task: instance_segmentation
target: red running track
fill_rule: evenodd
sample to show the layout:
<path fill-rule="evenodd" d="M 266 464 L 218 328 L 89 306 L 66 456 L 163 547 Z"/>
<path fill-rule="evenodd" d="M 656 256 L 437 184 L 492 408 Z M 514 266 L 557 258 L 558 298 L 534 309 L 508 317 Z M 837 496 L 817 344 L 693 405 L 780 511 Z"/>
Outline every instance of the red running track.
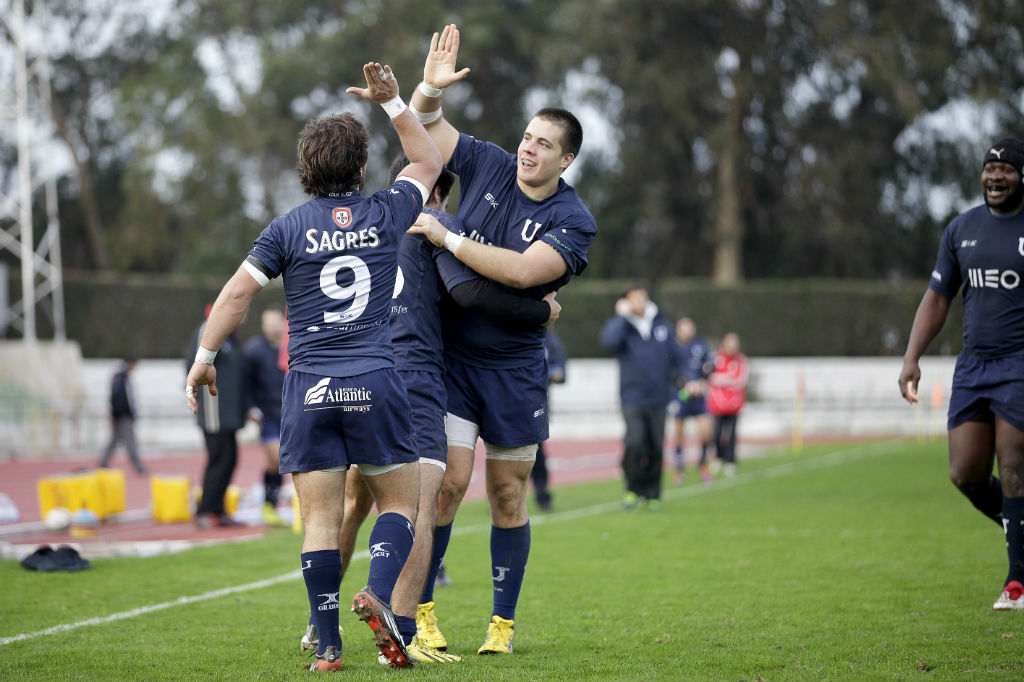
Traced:
<path fill-rule="evenodd" d="M 153 522 L 145 513 L 151 506 L 149 477 L 134 473 L 123 453 L 116 453 L 112 464 L 125 471 L 126 519 L 102 523 L 95 538 L 72 538 L 68 532 L 51 532 L 39 529 L 40 516 L 35 482 L 42 477 L 92 469 L 98 458 L 88 457 L 12 460 L 0 462 L 0 490 L 12 500 L 21 514 L 18 522 L 0 523 L 0 541 L 15 543 L 20 547 L 73 542 L 81 546 L 83 554 L 90 555 L 89 546 L 129 542 L 166 542 L 168 547 L 177 542 L 196 542 L 246 539 L 262 535 L 264 526 L 200 529 L 189 523 L 165 524 Z M 614 478 L 620 476 L 621 443 L 616 440 L 603 439 L 588 441 L 550 441 L 545 444 L 552 488 L 575 483 Z M 196 486 L 201 482 L 206 453 L 194 451 L 143 455 L 143 460 L 151 474 L 186 475 Z M 263 480 L 264 456 L 258 443 L 241 447 L 238 464 L 232 482 L 246 491 L 254 484 Z M 466 499 L 485 498 L 483 453 L 481 447 L 477 453 L 472 481 Z"/>

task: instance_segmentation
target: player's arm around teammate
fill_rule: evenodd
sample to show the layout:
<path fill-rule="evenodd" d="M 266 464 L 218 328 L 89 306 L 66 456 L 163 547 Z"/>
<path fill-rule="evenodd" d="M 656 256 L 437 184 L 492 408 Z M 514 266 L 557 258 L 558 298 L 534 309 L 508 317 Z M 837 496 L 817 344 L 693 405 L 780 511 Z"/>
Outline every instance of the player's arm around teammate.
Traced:
<path fill-rule="evenodd" d="M 524 252 L 483 244 L 451 232 L 434 217 L 423 212 L 410 229 L 410 233 L 426 235 L 431 242 L 450 251 L 454 256 L 480 274 L 513 288 L 523 289 L 552 282 L 566 273 L 567 265 L 563 257 L 544 241 L 535 241 Z"/>

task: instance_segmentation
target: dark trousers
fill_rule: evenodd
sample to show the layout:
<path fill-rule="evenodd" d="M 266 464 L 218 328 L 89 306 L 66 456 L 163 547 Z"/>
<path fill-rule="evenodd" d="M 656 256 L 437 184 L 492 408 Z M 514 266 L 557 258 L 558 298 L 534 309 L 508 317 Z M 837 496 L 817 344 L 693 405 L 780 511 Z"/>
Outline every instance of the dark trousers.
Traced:
<path fill-rule="evenodd" d="M 542 441 L 538 446 L 536 457 L 530 476 L 533 483 L 537 502 L 539 506 L 543 507 L 550 503 L 551 497 L 548 487 L 548 469 L 546 465 L 546 455 L 544 449 L 544 444 Z"/>
<path fill-rule="evenodd" d="M 225 513 L 224 498 L 236 466 L 238 453 L 236 435 L 234 431 L 217 433 L 204 432 L 208 458 L 203 478 L 202 495 L 196 511 L 197 515 L 208 514 L 222 515 Z"/>
<path fill-rule="evenodd" d="M 736 446 L 738 414 L 731 415 L 716 415 L 714 419 L 714 432 L 713 439 L 716 449 L 716 455 L 722 462 L 735 464 L 736 460 Z"/>
<path fill-rule="evenodd" d="M 111 439 L 100 460 L 99 467 L 106 468 L 118 443 L 123 444 L 136 471 L 140 473 L 146 472 L 140 457 L 134 431 L 134 417 L 127 415 L 113 417 L 113 431 Z"/>
<path fill-rule="evenodd" d="M 623 405 L 622 409 L 626 427 L 624 442 L 623 472 L 625 476 L 627 489 L 639 496 L 648 499 L 660 499 L 663 462 L 663 448 L 666 413 L 665 405 L 653 406 Z"/>

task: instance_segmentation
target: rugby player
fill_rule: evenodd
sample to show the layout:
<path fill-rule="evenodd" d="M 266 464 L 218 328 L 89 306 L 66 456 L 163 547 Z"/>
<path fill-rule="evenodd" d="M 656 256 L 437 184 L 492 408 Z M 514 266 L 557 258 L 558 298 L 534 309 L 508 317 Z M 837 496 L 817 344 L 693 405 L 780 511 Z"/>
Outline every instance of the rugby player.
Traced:
<path fill-rule="evenodd" d="M 397 272 L 399 243 L 426 201 L 443 165 L 436 146 L 399 96 L 399 86 L 390 68 L 371 61 L 363 66 L 367 88 L 350 87 L 346 91 L 379 103 L 388 113 L 410 162 L 393 185 L 365 199 L 358 193 L 365 176 L 368 132 L 351 113 L 316 118 L 305 125 L 298 142 L 298 173 L 304 189 L 312 199 L 273 221 L 258 237 L 244 262 L 218 296 L 186 383 L 186 402 L 194 411 L 196 393 L 203 384 L 216 393 L 213 359 L 222 341 L 241 320 L 255 294 L 274 277 L 283 276 L 289 319 L 289 369 L 284 384 L 280 462 L 280 473 L 291 473 L 300 504 L 304 533 L 300 560 L 311 612 L 321 635 L 311 670 L 324 671 L 341 669 L 341 641 L 338 631 L 339 588 L 342 570 L 338 548 L 346 473 L 351 464 L 358 464 L 381 512 L 370 535 L 371 557 L 368 585 L 354 596 L 352 608 L 374 633 L 381 656 L 400 668 L 411 663 L 406 650 L 415 632 L 415 605 L 420 592 L 400 573 L 412 547 L 419 492 L 419 464 L 409 417 L 410 407 L 405 386 L 396 372 L 388 322 Z"/>
<path fill-rule="evenodd" d="M 713 479 L 706 463 L 711 441 L 712 422 L 707 412 L 706 398 L 707 380 L 714 366 L 713 354 L 707 341 L 696 334 L 697 328 L 692 316 L 684 315 L 677 320 L 675 329 L 676 341 L 681 359 L 682 385 L 670 404 L 669 411 L 673 419 L 673 434 L 675 471 L 673 480 L 676 485 L 683 483 L 685 472 L 684 449 L 686 419 L 696 420 L 700 443 L 699 472 L 703 481 L 707 484 Z"/>
<path fill-rule="evenodd" d="M 1014 138 L 1003 138 L 988 148 L 983 158 L 980 183 L 985 203 L 956 216 L 945 228 L 930 284 L 916 312 L 898 383 L 902 395 L 910 404 L 919 401 L 920 358 L 943 325 L 954 297 L 963 291 L 963 346 L 955 366 L 947 420 L 950 481 L 986 516 L 1002 526 L 1005 535 L 1009 569 L 994 610 L 1024 609 L 1024 375 L 1024 287 L 1020 286 L 1024 260 L 1024 182 L 1024 143 Z M 992 476 L 994 460 L 998 460 L 998 477 Z"/>
<path fill-rule="evenodd" d="M 459 217 L 468 233 L 451 232 L 433 216 L 422 214 L 411 232 L 425 234 L 435 245 L 443 246 L 475 272 L 510 288 L 526 290 L 537 299 L 558 289 L 585 268 L 587 251 L 596 233 L 596 223 L 572 187 L 559 177 L 576 159 L 582 140 L 582 129 L 576 117 L 564 109 L 544 108 L 530 120 L 515 154 L 461 133 L 442 116 L 441 99 L 443 89 L 467 76 L 469 69 L 455 70 L 460 34 L 454 24 L 433 35 L 424 68 L 424 79 L 413 95 L 411 106 L 439 147 L 444 162 L 460 179 Z M 477 438 L 483 439 L 486 450 L 486 486 L 492 522 L 491 549 L 493 608 L 485 640 L 478 653 L 512 653 L 516 608 L 530 549 L 530 529 L 526 503 L 528 481 L 538 444 L 548 437 L 546 400 L 547 374 L 543 345 L 544 327 L 513 330 L 476 312 L 458 308 L 446 319 L 445 354 L 448 413 L 447 418 L 448 464 L 439 500 L 438 525 L 450 524 L 469 483 Z M 450 289 L 473 274 L 442 272 L 446 287 Z"/>
<path fill-rule="evenodd" d="M 262 311 L 261 320 L 261 334 L 249 340 L 245 345 L 243 351 L 246 362 L 246 404 L 252 419 L 260 426 L 260 435 L 266 457 L 266 465 L 264 473 L 264 503 L 262 513 L 265 524 L 273 526 L 287 526 L 276 510 L 277 502 L 282 483 L 282 476 L 279 471 L 281 400 L 285 372 L 278 363 L 285 327 L 284 312 L 276 307 Z"/>
<path fill-rule="evenodd" d="M 437 499 L 446 466 L 447 450 L 445 435 L 446 393 L 443 376 L 444 368 L 441 307 L 447 295 L 438 274 L 435 257 L 449 269 L 465 270 L 451 254 L 438 248 L 421 235 L 407 234 L 399 247 L 399 267 L 391 313 L 391 332 L 395 353 L 395 367 L 407 387 L 412 410 L 411 417 L 421 464 L 419 509 L 416 524 L 416 538 L 404 570 L 423 581 L 423 592 L 416 610 L 417 635 L 410 652 L 415 658 L 428 657 L 435 662 L 459 661 L 459 656 L 439 654 L 448 648 L 434 615 L 433 590 L 438 569 L 451 535 L 451 523 L 437 528 Z M 553 293 L 539 301 L 521 292 L 509 290 L 481 277 L 460 283 L 450 292 L 454 303 L 518 326 L 551 325 L 558 317 L 560 310 Z M 351 560 L 358 531 L 374 503 L 357 468 L 350 471 L 346 482 L 345 511 L 339 538 L 343 572 Z M 461 230 L 457 217 L 444 212 L 456 176 L 449 171 L 442 170 L 424 210 L 452 229 Z M 317 630 L 312 618 L 299 645 L 304 649 L 316 648 Z M 403 154 L 391 164 L 390 184 L 409 163 Z"/>

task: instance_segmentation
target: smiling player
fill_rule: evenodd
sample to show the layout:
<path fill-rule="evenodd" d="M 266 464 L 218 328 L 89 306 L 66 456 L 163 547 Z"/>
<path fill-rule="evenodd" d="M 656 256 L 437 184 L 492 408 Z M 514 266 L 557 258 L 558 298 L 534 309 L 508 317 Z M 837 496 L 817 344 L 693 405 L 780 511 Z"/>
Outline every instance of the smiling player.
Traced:
<path fill-rule="evenodd" d="M 434 244 L 445 247 L 475 272 L 511 288 L 525 290 L 538 299 L 560 288 L 585 269 L 587 250 L 596 233 L 596 223 L 572 187 L 560 177 L 579 154 L 583 131 L 575 116 L 561 108 L 542 108 L 529 122 L 515 154 L 457 131 L 441 114 L 441 91 L 469 74 L 468 68 L 455 72 L 460 36 L 455 24 L 434 35 L 424 68 L 424 80 L 414 93 L 410 105 L 437 145 L 446 164 L 461 179 L 458 215 L 469 235 L 452 233 L 433 217 L 423 214 L 410 232 L 425 234 Z M 486 638 L 478 654 L 511 653 L 516 609 L 530 548 L 530 527 L 526 504 L 528 481 L 539 443 L 548 437 L 546 394 L 548 377 L 544 351 L 545 328 L 514 329 L 474 312 L 460 309 L 445 321 L 448 463 L 440 496 L 438 526 L 451 522 L 469 483 L 476 440 L 481 437 L 486 447 L 486 485 L 492 521 L 491 552 L 493 607 Z M 449 289 L 473 274 L 443 276 Z"/>
<path fill-rule="evenodd" d="M 899 380 L 900 392 L 909 403 L 917 402 L 920 376 L 919 358 L 942 327 L 953 297 L 962 290 L 964 313 L 963 348 L 956 362 L 948 415 L 948 443 L 951 480 L 976 508 L 1004 528 L 1010 569 L 994 608 L 998 610 L 1024 609 L 1024 287 L 1021 280 L 1024 269 L 1024 142 L 1006 137 L 990 147 L 984 156 L 981 181 L 985 204 L 973 208 L 951 220 L 943 235 L 931 281 L 916 313 Z M 999 478 L 992 476 L 993 462 L 997 457 Z"/>

